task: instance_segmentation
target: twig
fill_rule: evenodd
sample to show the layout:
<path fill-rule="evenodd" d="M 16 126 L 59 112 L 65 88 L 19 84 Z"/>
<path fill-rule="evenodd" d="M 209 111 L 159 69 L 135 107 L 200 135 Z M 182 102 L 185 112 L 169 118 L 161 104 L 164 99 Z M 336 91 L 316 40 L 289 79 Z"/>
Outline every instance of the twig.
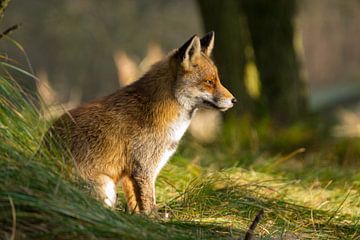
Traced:
<path fill-rule="evenodd" d="M 12 26 L 7 29 L 0 34 L 0 39 L 1 39 L 5 36 L 9 34 L 20 27 L 22 25 L 18 24 L 16 24 Z"/>
<path fill-rule="evenodd" d="M 257 225 L 261 220 L 263 216 L 264 212 L 264 211 L 262 208 L 256 216 L 249 228 L 245 235 L 244 240 L 251 240 L 253 237 L 254 232 Z"/>

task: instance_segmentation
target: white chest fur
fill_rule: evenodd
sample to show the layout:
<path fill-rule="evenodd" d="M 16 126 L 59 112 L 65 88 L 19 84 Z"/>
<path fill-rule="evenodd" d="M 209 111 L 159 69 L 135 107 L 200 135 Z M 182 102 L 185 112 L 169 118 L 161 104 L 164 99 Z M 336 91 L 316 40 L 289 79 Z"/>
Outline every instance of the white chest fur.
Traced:
<path fill-rule="evenodd" d="M 160 170 L 164 167 L 167 162 L 174 153 L 177 147 L 177 145 L 189 126 L 191 119 L 188 113 L 187 112 L 185 113 L 179 114 L 178 118 L 173 122 L 169 124 L 168 130 L 168 139 L 167 139 L 169 143 L 167 147 L 163 152 L 157 166 L 156 171 L 155 177 L 159 174 Z"/>
<path fill-rule="evenodd" d="M 186 112 L 187 113 L 180 114 L 176 120 L 170 124 L 169 129 L 169 133 L 168 131 L 170 141 L 175 142 L 179 142 L 182 137 L 189 126 L 191 119 L 189 116 L 190 115 Z"/>

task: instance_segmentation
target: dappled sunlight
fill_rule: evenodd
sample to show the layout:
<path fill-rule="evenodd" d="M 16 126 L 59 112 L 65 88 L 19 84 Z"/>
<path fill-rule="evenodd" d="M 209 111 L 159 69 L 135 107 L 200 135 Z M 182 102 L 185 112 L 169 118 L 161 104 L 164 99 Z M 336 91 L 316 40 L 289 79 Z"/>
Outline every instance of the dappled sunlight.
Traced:
<path fill-rule="evenodd" d="M 255 99 L 259 98 L 261 93 L 261 88 L 259 79 L 259 75 L 258 70 L 255 63 L 253 62 L 248 62 L 245 67 L 245 78 L 244 76 L 245 85 L 250 96 Z"/>

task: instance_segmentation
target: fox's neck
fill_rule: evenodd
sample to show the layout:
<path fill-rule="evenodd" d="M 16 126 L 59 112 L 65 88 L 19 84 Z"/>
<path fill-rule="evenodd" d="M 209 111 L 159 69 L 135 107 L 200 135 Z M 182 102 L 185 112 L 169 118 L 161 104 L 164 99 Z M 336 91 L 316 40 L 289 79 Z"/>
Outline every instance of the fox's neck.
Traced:
<path fill-rule="evenodd" d="M 144 103 L 147 107 L 149 119 L 156 124 L 166 126 L 169 122 L 173 122 L 180 118 L 186 120 L 190 120 L 194 109 L 187 109 L 178 102 L 174 94 L 174 87 L 176 80 L 176 75 L 171 66 L 169 59 L 166 59 L 154 65 L 143 77 L 133 84 L 133 87 L 139 91 L 138 94 L 144 96 Z"/>
<path fill-rule="evenodd" d="M 148 95 L 149 99 L 154 102 L 156 101 L 169 100 L 176 100 L 173 93 L 173 87 L 176 80 L 176 76 L 170 66 L 169 61 L 164 60 L 159 62 L 153 66 L 146 74 L 133 84 L 137 88 L 144 90 L 145 94 Z"/>

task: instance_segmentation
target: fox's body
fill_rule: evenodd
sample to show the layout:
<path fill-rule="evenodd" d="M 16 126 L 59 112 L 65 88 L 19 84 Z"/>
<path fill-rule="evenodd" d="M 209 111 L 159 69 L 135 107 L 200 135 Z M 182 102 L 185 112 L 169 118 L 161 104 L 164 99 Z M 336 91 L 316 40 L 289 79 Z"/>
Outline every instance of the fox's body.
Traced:
<path fill-rule="evenodd" d="M 153 66 L 142 78 L 130 85 L 110 95 L 86 104 L 70 111 L 55 122 L 49 133 L 56 135 L 67 144 L 77 163 L 77 167 L 82 177 L 96 185 L 98 192 L 107 205 L 114 206 L 116 201 L 116 185 L 121 182 L 130 210 L 134 212 L 150 212 L 155 206 L 155 180 L 161 169 L 175 151 L 179 142 L 189 125 L 192 117 L 198 107 L 209 106 L 223 110 L 232 106 L 234 98 L 220 83 L 215 66 L 209 57 L 213 42 L 212 32 L 200 45 L 200 39 L 195 36 L 186 43 L 179 49 L 172 52 L 164 59 Z"/>

